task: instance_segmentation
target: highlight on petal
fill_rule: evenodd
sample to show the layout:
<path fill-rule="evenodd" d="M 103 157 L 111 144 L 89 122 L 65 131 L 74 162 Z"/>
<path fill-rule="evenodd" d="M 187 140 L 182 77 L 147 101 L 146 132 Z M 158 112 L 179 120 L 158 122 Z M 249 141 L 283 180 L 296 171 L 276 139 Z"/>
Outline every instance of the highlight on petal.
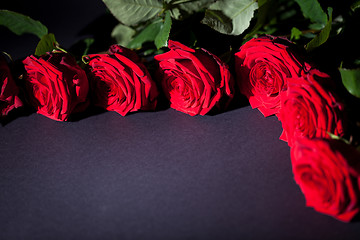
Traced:
<path fill-rule="evenodd" d="M 355 148 L 339 140 L 318 138 L 311 139 L 307 138 L 298 138 L 291 151 L 291 157 L 294 179 L 301 189 L 305 197 L 307 206 L 312 208 L 321 213 L 329 215 L 337 219 L 345 222 L 349 222 L 359 213 L 360 207 L 360 163 L 359 165 L 360 153 Z"/>
<path fill-rule="evenodd" d="M 296 50 L 293 44 L 285 39 L 268 35 L 252 39 L 240 47 L 239 51 L 235 55 L 235 65 L 236 77 L 240 92 L 248 98 L 251 106 L 258 109 L 265 117 L 279 113 L 281 107 L 280 96 L 282 92 L 287 90 L 287 79 L 290 78 L 300 77 L 310 66 Z"/>
<path fill-rule="evenodd" d="M 118 45 L 112 45 L 107 53 L 103 54 L 94 54 L 88 55 L 88 60 L 90 80 L 92 87 L 91 94 L 95 105 L 103 108 L 109 111 L 114 111 L 124 116 L 130 112 L 133 112 L 141 110 L 154 110 L 157 104 L 158 91 L 156 85 L 145 66 L 141 61 L 134 51 Z"/>
<path fill-rule="evenodd" d="M 24 59 L 23 62 L 26 73 L 24 78 L 29 95 L 31 103 L 38 113 L 54 120 L 61 121 L 67 121 L 70 115 L 78 111 L 82 111 L 87 105 L 87 96 L 89 88 L 89 85 L 87 77 L 84 71 L 77 64 L 73 57 L 66 53 L 49 53 L 38 58 L 34 56 L 30 56 Z"/>
<path fill-rule="evenodd" d="M 219 108 L 225 108 L 233 97 L 234 91 L 234 81 L 226 64 L 213 54 L 204 49 L 192 49 L 176 41 L 169 40 L 169 51 L 165 53 L 157 55 L 153 58 L 158 61 L 159 65 L 157 76 L 161 84 L 164 93 L 170 103 L 170 107 L 193 116 L 196 115 L 205 115 L 216 106 Z"/>

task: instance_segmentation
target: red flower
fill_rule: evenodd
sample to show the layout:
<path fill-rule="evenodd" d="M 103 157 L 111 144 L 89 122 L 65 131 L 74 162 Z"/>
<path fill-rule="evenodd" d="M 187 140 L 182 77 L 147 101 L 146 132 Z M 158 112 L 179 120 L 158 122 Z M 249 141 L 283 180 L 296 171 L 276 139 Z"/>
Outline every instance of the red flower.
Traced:
<path fill-rule="evenodd" d="M 245 95 L 248 99 L 252 108 L 257 108 L 266 117 L 278 113 L 280 108 L 280 94 L 287 89 L 287 78 L 299 77 L 305 69 L 306 72 L 310 67 L 310 65 L 302 61 L 294 50 L 293 45 L 287 39 L 270 36 L 265 36 L 252 39 L 243 45 L 235 55 L 235 67 L 237 80 L 241 93 Z"/>
<path fill-rule="evenodd" d="M 281 109 L 278 116 L 280 121 L 282 122 L 283 132 L 280 138 L 281 139 L 288 142 L 289 146 L 292 146 L 296 138 L 301 137 L 316 138 L 314 137 L 329 138 L 329 132 L 342 137 L 344 133 L 343 118 L 344 118 L 343 105 L 339 103 L 332 92 L 326 88 L 324 86 L 326 82 L 331 82 L 330 77 L 326 74 L 314 69 L 310 71 L 310 73 L 303 78 L 294 78 L 288 79 L 288 90 L 281 95 Z"/>
<path fill-rule="evenodd" d="M 342 221 L 347 222 L 351 220 L 359 211 L 360 204 L 359 200 L 360 194 L 359 183 L 360 185 L 360 153 L 350 145 L 338 140 L 328 139 L 314 139 L 300 138 L 291 150 L 291 157 L 294 179 L 301 189 L 305 197 L 307 206 L 312 207 L 317 211 L 334 217 Z"/>
<path fill-rule="evenodd" d="M 228 66 L 217 57 L 204 49 L 199 49 L 195 50 L 187 47 L 180 43 L 169 40 L 168 45 L 171 51 L 155 56 L 155 58 L 159 63 L 159 76 L 163 90 L 170 103 L 170 107 L 193 116 L 198 114 L 203 115 L 207 114 L 216 104 L 220 109 L 222 100 L 226 106 L 233 97 L 234 91 L 234 86 L 233 79 L 229 71 Z"/>
<path fill-rule="evenodd" d="M 7 116 L 9 112 L 15 108 L 18 108 L 24 105 L 18 96 L 19 94 L 19 90 L 14 81 L 6 60 L 1 54 L 0 57 L 0 117 Z"/>
<path fill-rule="evenodd" d="M 87 96 L 89 87 L 88 80 L 84 71 L 77 64 L 73 57 L 66 53 L 60 53 L 49 53 L 38 58 L 31 56 L 27 57 L 23 62 L 25 67 L 26 73 L 25 79 L 30 98 L 32 105 L 36 108 L 38 113 L 55 120 L 62 121 L 67 121 L 71 113 L 81 111 L 85 108 L 87 101 Z"/>
<path fill-rule="evenodd" d="M 116 45 L 110 47 L 108 54 L 94 54 L 88 55 L 89 64 L 91 73 L 91 79 L 92 93 L 94 104 L 110 111 L 115 111 L 124 116 L 129 112 L 132 112 L 140 110 L 152 110 L 156 108 L 158 92 L 155 84 L 146 68 L 135 53 L 129 49 Z"/>

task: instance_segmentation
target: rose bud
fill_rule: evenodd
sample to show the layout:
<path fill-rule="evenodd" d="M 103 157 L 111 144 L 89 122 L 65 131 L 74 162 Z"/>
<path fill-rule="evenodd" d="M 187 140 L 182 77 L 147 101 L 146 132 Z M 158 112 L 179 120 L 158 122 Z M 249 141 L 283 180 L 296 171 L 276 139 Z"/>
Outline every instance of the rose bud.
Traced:
<path fill-rule="evenodd" d="M 266 117 L 278 113 L 281 106 L 280 101 L 280 93 L 287 89 L 287 78 L 297 77 L 302 75 L 302 73 L 310 68 L 309 64 L 301 60 L 300 54 L 295 50 L 294 45 L 286 39 L 267 35 L 252 39 L 244 44 L 235 55 L 235 68 L 237 81 L 241 93 L 247 97 L 252 108 L 256 108 Z"/>
<path fill-rule="evenodd" d="M 354 147 L 339 140 L 329 139 L 316 139 L 300 138 L 291 150 L 291 157 L 294 179 L 301 189 L 305 197 L 307 206 L 312 207 L 317 211 L 332 216 L 340 221 L 349 222 L 359 212 L 360 202 L 359 203 L 360 191 L 359 187 L 360 181 L 360 153 Z"/>
<path fill-rule="evenodd" d="M 0 54 L 0 117 L 2 117 L 7 116 L 9 112 L 15 108 L 19 108 L 19 107 L 23 106 L 23 104 L 18 95 L 19 95 L 19 90 L 14 80 L 10 70 L 7 62 L 4 56 Z"/>
<path fill-rule="evenodd" d="M 312 70 L 302 78 L 294 78 L 288 79 L 288 90 L 281 95 L 281 110 L 278 116 L 279 120 L 282 122 L 283 132 L 279 139 L 287 141 L 289 146 L 292 146 L 295 139 L 299 137 L 317 138 L 329 138 L 331 133 L 340 136 L 344 136 L 344 107 L 336 98 L 333 92 L 323 86 L 325 85 L 320 82 L 331 82 L 330 76 L 315 69 Z"/>
<path fill-rule="evenodd" d="M 147 69 L 134 51 L 117 45 L 112 45 L 107 53 L 103 54 L 90 54 L 85 58 L 90 68 L 91 96 L 92 94 L 94 105 L 101 107 L 109 111 L 114 111 L 124 116 L 129 112 L 132 112 L 140 110 L 154 110 L 156 106 L 157 102 L 158 91 L 155 83 L 152 79 Z"/>
<path fill-rule="evenodd" d="M 215 105 L 219 108 L 226 107 L 233 97 L 234 91 L 234 81 L 229 71 L 228 66 L 217 57 L 204 49 L 192 49 L 178 42 L 168 40 L 168 46 L 171 51 L 155 56 L 155 58 L 159 63 L 158 75 L 165 95 L 170 102 L 170 107 L 193 116 L 199 114 L 204 115 L 210 111 Z"/>
<path fill-rule="evenodd" d="M 61 52 L 51 52 L 53 53 L 48 53 L 38 58 L 34 56 L 27 57 L 23 62 L 26 71 L 25 78 L 31 104 L 36 108 L 38 113 L 57 121 L 67 121 L 71 113 L 73 113 L 82 111 L 86 107 L 89 84 L 85 71 L 80 68 L 73 57 L 69 54 Z"/>

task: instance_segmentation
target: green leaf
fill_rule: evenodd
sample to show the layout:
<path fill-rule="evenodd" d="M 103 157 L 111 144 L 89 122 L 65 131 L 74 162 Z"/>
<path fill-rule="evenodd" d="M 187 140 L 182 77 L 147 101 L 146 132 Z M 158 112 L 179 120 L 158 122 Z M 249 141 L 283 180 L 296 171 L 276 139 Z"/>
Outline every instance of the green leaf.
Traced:
<path fill-rule="evenodd" d="M 216 0 L 164 0 L 164 10 L 170 10 L 171 16 L 174 19 L 178 20 L 182 18 L 193 14 L 204 10 L 212 3 Z"/>
<path fill-rule="evenodd" d="M 208 9 L 206 10 L 204 20 L 203 18 L 202 23 L 206 24 L 221 33 L 232 35 L 239 35 L 245 31 L 249 27 L 251 19 L 253 18 L 254 12 L 258 7 L 257 1 L 253 0 L 239 0 L 235 1 L 231 0 L 219 0 L 214 3 L 210 5 Z"/>
<path fill-rule="evenodd" d="M 83 55 L 87 55 L 89 50 L 91 46 L 95 41 L 95 39 L 93 38 L 87 38 L 82 41 L 85 43 L 85 49 Z"/>
<path fill-rule="evenodd" d="M 208 0 L 176 0 L 171 2 L 171 4 L 174 6 L 178 5 L 178 8 L 188 13 L 189 14 L 191 14 L 198 11 L 206 8 L 210 6 L 214 1 Z"/>
<path fill-rule="evenodd" d="M 181 14 L 180 10 L 177 8 L 172 8 L 171 10 L 170 8 L 171 18 L 178 20 L 180 19 L 182 15 Z"/>
<path fill-rule="evenodd" d="M 326 14 L 321 7 L 318 1 L 316 0 L 295 0 L 298 4 L 299 5 L 304 16 L 306 18 L 310 19 L 312 22 L 319 23 L 323 24 L 324 27 L 327 22 L 327 16 Z"/>
<path fill-rule="evenodd" d="M 298 28 L 294 27 L 291 29 L 291 35 L 290 39 L 291 41 L 295 39 L 295 40 L 299 40 L 302 34 L 302 33 Z"/>
<path fill-rule="evenodd" d="M 308 52 L 312 51 L 313 50 L 321 45 L 326 42 L 329 37 L 331 31 L 332 17 L 332 8 L 329 7 L 328 9 L 328 13 L 329 17 L 328 21 L 325 26 L 320 33 L 313 38 L 305 47 Z"/>
<path fill-rule="evenodd" d="M 343 84 L 345 87 L 349 92 L 351 94 L 359 98 L 360 98 L 360 69 L 350 69 L 340 68 L 339 70 L 340 72 Z"/>
<path fill-rule="evenodd" d="M 148 49 L 146 50 L 142 53 L 144 56 L 155 55 L 161 54 L 165 52 L 163 49 L 155 49 L 151 48 L 153 49 Z"/>
<path fill-rule="evenodd" d="M 135 25 L 138 23 L 147 21 L 157 16 L 161 12 L 163 11 L 163 6 L 162 1 L 158 0 L 103 0 L 103 1 L 113 15 L 122 23 L 129 26 Z"/>
<path fill-rule="evenodd" d="M 42 37 L 48 33 L 48 29 L 43 24 L 38 21 L 34 20 L 27 16 L 12 11 L 6 10 L 0 10 L 0 25 L 7 27 L 7 28 L 13 32 L 18 35 L 21 35 L 27 33 L 33 34 L 37 36 L 41 39 Z"/>
<path fill-rule="evenodd" d="M 222 11 L 218 10 L 211 10 L 207 9 L 205 13 L 205 17 L 202 19 L 201 23 L 205 24 L 209 26 L 217 31 L 221 33 L 230 34 L 231 34 L 232 30 L 233 30 L 232 21 L 232 20 L 225 15 L 224 15 Z"/>
<path fill-rule="evenodd" d="M 49 34 L 43 36 L 39 42 L 36 48 L 35 53 L 36 56 L 40 56 L 47 53 L 48 52 L 50 52 L 57 48 L 58 43 L 56 42 L 55 37 L 53 33 L 49 33 Z"/>
<path fill-rule="evenodd" d="M 147 26 L 136 36 L 134 38 L 130 43 L 129 41 L 128 47 L 132 49 L 137 49 L 141 48 L 143 43 L 147 42 L 151 41 L 150 42 L 154 41 L 161 29 L 163 25 L 162 19 L 160 19 L 153 22 Z"/>
<path fill-rule="evenodd" d="M 168 40 L 171 28 L 172 22 L 169 9 L 165 13 L 165 18 L 160 30 L 156 37 L 154 42 L 157 49 L 160 49 L 162 47 L 166 47 L 167 45 Z"/>
<path fill-rule="evenodd" d="M 324 28 L 324 24 L 320 23 L 313 23 L 309 25 L 309 29 L 315 30 L 319 30 L 319 31 L 323 29 Z"/>
<path fill-rule="evenodd" d="M 355 2 L 351 5 L 351 9 L 354 13 L 356 10 L 357 9 L 360 7 L 360 0 L 359 0 Z"/>
<path fill-rule="evenodd" d="M 271 11 L 273 10 L 274 0 L 258 0 L 257 23 L 256 21 L 256 23 L 252 30 L 248 33 L 246 35 L 244 38 L 244 39 L 253 38 L 256 33 L 267 23 L 268 16 L 273 13 Z"/>
<path fill-rule="evenodd" d="M 127 26 L 120 23 L 121 24 L 116 25 L 112 32 L 111 35 L 116 41 L 119 45 L 123 46 L 127 46 L 132 39 L 136 32 L 133 28 Z"/>

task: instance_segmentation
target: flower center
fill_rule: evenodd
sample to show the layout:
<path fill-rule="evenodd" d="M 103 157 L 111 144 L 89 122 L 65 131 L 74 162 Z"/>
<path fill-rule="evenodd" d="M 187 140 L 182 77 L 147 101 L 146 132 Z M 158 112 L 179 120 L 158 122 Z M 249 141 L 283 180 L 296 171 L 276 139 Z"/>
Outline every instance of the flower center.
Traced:
<path fill-rule="evenodd" d="M 278 95 L 281 90 L 283 86 L 283 81 L 282 79 L 274 67 L 264 62 L 259 62 L 255 64 L 255 66 L 251 69 L 250 76 L 250 81 L 252 85 L 257 93 L 268 96 L 274 96 Z"/>

